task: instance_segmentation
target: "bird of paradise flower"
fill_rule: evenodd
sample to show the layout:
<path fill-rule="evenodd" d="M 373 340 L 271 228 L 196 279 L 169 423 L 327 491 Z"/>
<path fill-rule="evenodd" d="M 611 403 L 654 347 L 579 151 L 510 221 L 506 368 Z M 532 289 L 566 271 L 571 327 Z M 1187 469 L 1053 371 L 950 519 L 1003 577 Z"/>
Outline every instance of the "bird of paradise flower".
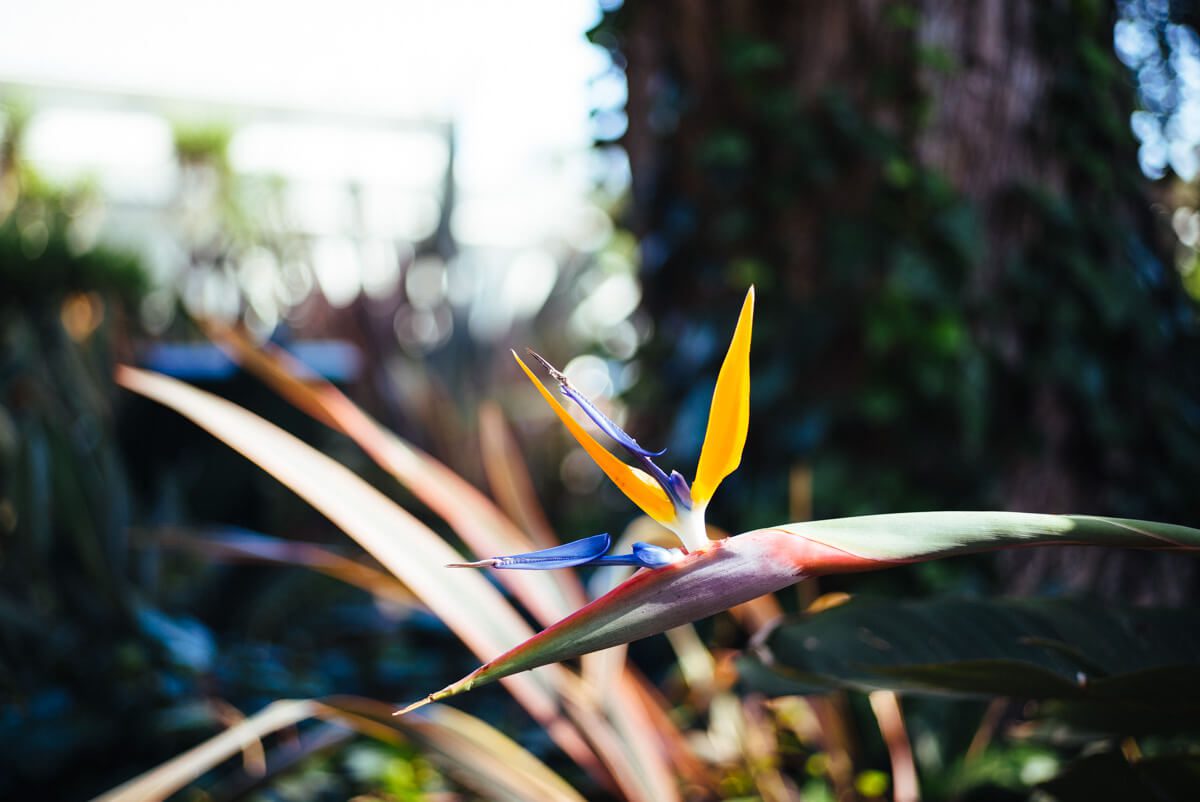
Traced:
<path fill-rule="evenodd" d="M 683 551 L 638 542 L 630 555 L 604 556 L 610 542 L 607 533 L 532 553 L 489 559 L 451 566 L 533 569 L 563 568 L 589 563 L 625 564 L 658 569 L 670 565 L 689 553 L 703 550 L 710 544 L 705 526 L 705 510 L 720 482 L 739 466 L 747 435 L 749 419 L 749 355 L 755 290 L 751 288 L 745 299 L 732 342 L 721 369 L 711 405 L 707 429 L 694 482 L 690 485 L 678 471 L 665 472 L 653 461 L 667 452 L 644 448 L 571 385 L 569 379 L 538 354 L 530 352 L 558 384 L 562 394 L 579 406 L 598 428 L 621 446 L 641 467 L 632 467 L 613 456 L 568 413 L 514 351 L 516 362 L 577 441 L 624 494 L 653 519 L 674 533 L 682 544 Z"/>
<path fill-rule="evenodd" d="M 699 465 L 693 483 L 656 467 L 659 452 L 648 451 L 604 416 L 559 373 L 545 364 L 563 392 L 629 453 L 637 468 L 618 460 L 568 414 L 519 358 L 521 368 L 591 457 L 630 499 L 680 538 L 679 550 L 639 544 L 628 555 L 607 555 L 609 539 L 603 534 L 552 549 L 468 563 L 499 568 L 549 568 L 598 562 L 626 563 L 643 568 L 609 592 L 559 619 L 576 594 L 551 583 L 505 582 L 547 628 L 529 638 L 526 624 L 486 582 L 445 582 L 427 573 L 460 555 L 346 470 L 275 427 L 228 402 L 165 377 L 123 366 L 115 374 L 121 385 L 177 410 L 241 452 L 315 505 L 414 589 L 482 656 L 509 649 L 465 677 L 405 709 L 410 709 L 504 678 L 544 722 L 554 722 L 547 698 L 521 672 L 656 634 L 727 609 L 815 575 L 872 570 L 975 551 L 1053 543 L 1182 550 L 1200 548 L 1200 530 L 1178 525 L 1092 516 L 970 511 L 889 514 L 783 524 L 709 542 L 705 533 L 703 512 L 719 484 L 739 465 L 748 430 L 750 378 L 749 360 L 754 294 L 749 291 L 717 380 Z M 301 382 L 302 368 L 281 358 L 257 353 L 248 343 L 231 345 L 241 359 L 314 417 L 349 435 L 407 486 L 424 489 L 422 498 L 475 544 L 524 541 L 506 536 L 504 523 L 471 495 L 478 491 L 435 461 L 384 431 L 331 386 Z M 567 747 L 577 746 L 576 736 L 567 733 Z M 399 542 L 413 552 L 400 557 Z"/>
<path fill-rule="evenodd" d="M 448 686 L 396 712 L 401 714 L 503 677 L 653 635 L 711 615 L 813 576 L 878 569 L 945 556 L 1009 547 L 1057 543 L 1188 550 L 1200 548 L 1200 530 L 1171 524 L 1095 516 L 963 511 L 888 514 L 778 525 L 714 541 L 708 540 L 704 518 L 707 505 L 721 482 L 739 466 L 749 427 L 750 349 L 755 294 L 752 286 L 746 296 L 731 342 L 718 375 L 697 470 L 691 485 L 678 471 L 664 472 L 653 460 L 666 452 L 647 450 L 603 413 L 548 362 L 531 351 L 565 395 L 630 456 L 638 467 L 630 466 L 610 453 L 558 402 L 514 351 L 517 363 L 574 438 L 618 488 L 644 512 L 677 535 L 682 548 L 672 549 L 638 542 L 628 555 L 607 555 L 611 539 L 604 533 L 549 549 L 452 565 L 458 567 L 541 570 L 591 564 L 625 564 L 643 568 L 619 586 Z"/>

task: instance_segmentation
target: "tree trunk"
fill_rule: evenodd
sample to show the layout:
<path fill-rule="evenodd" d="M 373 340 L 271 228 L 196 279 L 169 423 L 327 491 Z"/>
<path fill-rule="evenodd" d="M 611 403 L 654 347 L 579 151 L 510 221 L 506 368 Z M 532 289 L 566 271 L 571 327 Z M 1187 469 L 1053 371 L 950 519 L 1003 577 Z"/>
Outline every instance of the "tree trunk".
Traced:
<path fill-rule="evenodd" d="M 1029 0 L 885 2 L 631 2 L 606 17 L 594 36 L 627 60 L 629 128 L 623 140 L 632 168 L 634 202 L 629 224 L 641 238 L 647 308 L 659 326 L 648 356 L 662 371 L 638 390 L 678 408 L 673 432 L 703 433 L 709 390 L 745 284 L 760 288 L 750 445 L 738 479 L 714 504 L 741 528 L 778 521 L 786 505 L 786 476 L 797 464 L 813 465 L 817 516 L 942 507 L 993 507 L 1051 512 L 1082 511 L 1196 522 L 1200 511 L 1187 478 L 1200 469 L 1200 431 L 1193 416 L 1200 385 L 1197 315 L 1170 264 L 1127 122 L 1134 103 L 1129 78 L 1111 51 L 1114 10 L 1101 3 Z M 670 444 L 680 456 L 697 453 L 695 437 Z M 693 387 L 679 405 L 667 388 Z"/>

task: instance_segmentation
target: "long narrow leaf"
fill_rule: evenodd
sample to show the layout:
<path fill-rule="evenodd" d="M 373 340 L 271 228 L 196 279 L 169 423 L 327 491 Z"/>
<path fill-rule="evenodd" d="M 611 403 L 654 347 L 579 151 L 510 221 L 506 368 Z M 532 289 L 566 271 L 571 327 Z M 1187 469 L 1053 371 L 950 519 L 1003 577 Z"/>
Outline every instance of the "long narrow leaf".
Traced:
<path fill-rule="evenodd" d="M 601 703 L 606 714 L 620 738 L 620 746 L 628 757 L 629 764 L 638 772 L 641 785 L 653 790 L 653 798 L 657 800 L 673 800 L 679 798 L 676 782 L 667 759 L 667 747 L 679 743 L 671 740 L 672 734 L 678 734 L 673 723 L 656 718 L 650 708 L 653 702 L 641 698 L 637 690 L 634 669 L 623 663 L 615 674 L 613 686 L 602 698 Z"/>
<path fill-rule="evenodd" d="M 888 752 L 892 770 L 895 802 L 920 802 L 920 790 L 911 741 L 908 736 L 899 699 L 895 693 L 890 691 L 875 691 L 868 694 L 869 704 L 875 717 Z"/>
<path fill-rule="evenodd" d="M 244 744 L 315 717 L 335 722 L 370 737 L 392 743 L 413 742 L 444 771 L 485 798 L 507 802 L 582 802 L 583 797 L 552 770 L 502 733 L 481 720 L 457 710 L 433 705 L 419 716 L 403 719 L 391 718 L 389 705 L 352 696 L 323 699 L 284 700 L 276 702 L 192 749 L 98 797 L 93 802 L 150 802 L 165 799 L 240 752 Z"/>
<path fill-rule="evenodd" d="M 716 784 L 713 773 L 697 755 L 693 746 L 670 718 L 667 702 L 656 687 L 645 677 L 631 670 L 626 675 L 633 686 L 632 690 L 643 701 L 643 707 L 651 721 L 651 731 L 661 742 L 660 748 L 668 757 L 678 776 L 688 784 L 703 788 Z"/>
<path fill-rule="evenodd" d="M 158 534 L 154 542 L 169 547 L 184 549 L 219 560 L 262 563 L 286 566 L 302 566 L 363 589 L 377 597 L 405 608 L 423 607 L 406 587 L 392 575 L 312 543 L 285 540 L 255 533 L 231 530 L 210 533 L 200 536 L 178 531 L 168 531 Z"/>
<path fill-rule="evenodd" d="M 769 530 L 794 534 L 862 558 L 866 569 L 872 560 L 887 563 L 915 562 L 958 554 L 1029 545 L 1064 544 L 1093 545 L 1153 549 L 1200 549 L 1200 530 L 1178 525 L 1136 520 L 1082 515 L 1056 515 L 1012 512 L 938 511 L 866 516 L 789 524 Z"/>
<path fill-rule="evenodd" d="M 234 329 L 208 327 L 208 334 L 242 365 L 307 414 L 354 440 L 368 455 L 450 525 L 457 535 L 480 557 L 525 552 L 536 548 L 531 539 L 508 519 L 483 493 L 442 463 L 378 424 L 331 383 L 312 375 L 304 365 L 283 350 L 259 348 Z M 553 622 L 585 602 L 582 588 L 572 574 L 510 573 L 496 578 L 544 625 Z"/>
<path fill-rule="evenodd" d="M 646 637 L 713 614 L 814 575 L 870 570 L 968 552 L 1053 543 L 1189 550 L 1200 549 L 1200 530 L 1176 525 L 1122 519 L 998 512 L 931 512 L 872 516 L 800 523 L 760 530 L 719 541 L 667 568 L 641 571 L 610 592 L 451 685 L 427 697 L 426 702 L 442 699 L 513 673 Z"/>
<path fill-rule="evenodd" d="M 368 735 L 387 737 L 391 732 L 413 743 L 448 775 L 486 798 L 508 802 L 583 802 L 583 797 L 556 773 L 514 741 L 481 719 L 446 706 L 432 706 L 411 720 L 393 717 L 391 706 L 369 699 L 339 696 L 321 700 L 322 715 L 343 722 Z"/>
<path fill-rule="evenodd" d="M 163 376 L 122 366 L 116 375 L 119 384 L 174 409 L 243 454 L 306 500 L 360 544 L 430 607 L 478 656 L 493 653 L 530 636 L 531 630 L 504 598 L 482 575 L 463 571 L 448 573 L 442 566 L 463 559 L 435 533 L 340 464 L 322 454 L 277 427 L 228 401 Z M 513 695 L 580 765 L 596 767 L 595 759 L 575 728 L 560 716 L 553 688 L 564 672 L 560 669 L 538 677 L 518 678 L 508 686 Z"/>
<path fill-rule="evenodd" d="M 520 491 L 521 477 L 528 474 L 512 443 L 497 443 L 497 429 L 504 426 L 500 417 L 483 428 L 486 454 L 491 453 L 491 472 L 507 473 L 519 491 L 528 494 L 522 501 L 523 517 L 532 528 L 528 535 L 515 526 L 489 499 L 439 461 L 379 426 L 336 387 L 310 374 L 305 367 L 281 349 L 263 350 L 232 329 L 212 329 L 209 333 L 246 367 L 314 418 L 351 437 L 372 458 L 440 516 L 479 556 L 530 551 L 535 541 L 548 546 L 556 541 L 545 526 L 528 487 Z M 557 571 L 541 573 L 507 572 L 498 578 L 544 626 L 553 623 L 585 603 L 583 588 L 574 572 Z M 596 749 L 615 748 L 617 752 L 600 758 L 627 788 L 631 798 L 644 798 L 637 786 L 637 778 L 660 778 L 665 772 L 664 756 L 653 750 L 637 750 L 631 753 L 621 748 L 619 741 L 600 732 L 611 729 L 605 719 L 594 717 L 582 729 L 594 734 L 593 745 Z M 611 710 L 640 706 L 641 700 L 628 694 L 629 683 L 617 683 L 605 697 Z M 597 664 L 606 666 L 610 675 L 623 670 L 623 655 L 606 660 L 588 659 L 584 665 L 586 675 L 595 678 Z M 665 800 L 676 798 L 674 788 L 651 787 L 650 799 Z M 619 712 L 625 718 L 643 715 L 634 709 Z M 583 705 L 572 708 L 577 716 L 583 715 Z"/>
<path fill-rule="evenodd" d="M 245 744 L 312 717 L 316 712 L 316 703 L 311 700 L 283 700 L 272 703 L 258 713 L 229 728 L 205 742 L 159 766 L 97 797 L 93 802 L 151 802 L 164 799 L 221 763 L 240 752 Z"/>

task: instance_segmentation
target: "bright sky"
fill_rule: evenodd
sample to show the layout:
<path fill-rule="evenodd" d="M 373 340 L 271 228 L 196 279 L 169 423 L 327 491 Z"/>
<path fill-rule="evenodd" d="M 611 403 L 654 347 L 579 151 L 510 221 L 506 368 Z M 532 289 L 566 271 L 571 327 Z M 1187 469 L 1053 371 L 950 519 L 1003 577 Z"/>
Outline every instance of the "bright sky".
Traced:
<path fill-rule="evenodd" d="M 405 118 L 454 118 L 461 143 L 460 182 L 483 189 L 517 181 L 532 159 L 586 148 L 590 139 L 588 80 L 607 68 L 607 55 L 587 43 L 582 34 L 598 18 L 594 0 L 515 0 L 503 3 L 466 0 L 343 0 L 335 4 L 302 3 L 286 0 L 214 0 L 201 4 L 181 4 L 151 0 L 107 0 L 103 3 L 81 3 L 76 0 L 1 1 L 0 10 L 0 81 L 60 85 L 261 105 L 295 107 Z"/>
<path fill-rule="evenodd" d="M 543 244 L 598 213 L 585 198 L 591 186 L 592 109 L 597 105 L 619 107 L 624 101 L 624 78 L 614 79 L 608 54 L 585 41 L 584 32 L 599 19 L 595 0 L 342 0 L 335 4 L 297 3 L 292 0 L 220 0 L 188 5 L 157 0 L 108 0 L 100 4 L 73 0 L 0 1 L 0 83 L 29 86 L 36 115 L 26 135 L 25 154 L 43 174 L 64 182 L 83 174 L 111 179 L 102 185 L 126 202 L 154 205 L 169 195 L 173 161 L 169 125 L 162 115 L 123 108 L 120 94 L 149 96 L 238 106 L 315 112 L 315 119 L 303 123 L 259 121 L 239 129 L 230 153 L 237 169 L 285 175 L 294 181 L 294 212 L 310 231 L 331 237 L 317 248 L 318 276 L 348 276 L 355 252 L 337 237 L 339 202 L 320 181 L 344 175 L 366 183 L 366 193 L 413 185 L 419 192 L 381 206 L 392 224 L 410 218 L 427 227 L 437 218 L 423 212 L 421 187 L 436 187 L 446 160 L 443 143 L 388 131 L 388 121 L 454 121 L 458 196 L 453 226 L 461 244 L 519 254 L 488 270 L 488 282 L 504 284 L 507 274 L 542 275 L 527 265 L 545 263 Z M 341 115 L 363 117 L 348 132 Z M 356 278 L 343 289 L 352 297 Z"/>
<path fill-rule="evenodd" d="M 0 37 L 0 73 L 3 77 L 244 101 L 399 114 L 447 113 L 521 94 L 527 111 L 538 99 L 542 108 L 567 106 L 557 118 L 586 111 L 579 83 L 596 72 L 600 61 L 580 36 L 597 15 L 592 0 L 516 0 L 499 4 L 466 0 L 344 0 L 335 4 L 296 3 L 285 0 L 215 0 L 202 4 L 165 3 L 158 0 L 114 0 L 92 5 L 70 0 L 39 0 L 35 3 L 5 0 Z"/>

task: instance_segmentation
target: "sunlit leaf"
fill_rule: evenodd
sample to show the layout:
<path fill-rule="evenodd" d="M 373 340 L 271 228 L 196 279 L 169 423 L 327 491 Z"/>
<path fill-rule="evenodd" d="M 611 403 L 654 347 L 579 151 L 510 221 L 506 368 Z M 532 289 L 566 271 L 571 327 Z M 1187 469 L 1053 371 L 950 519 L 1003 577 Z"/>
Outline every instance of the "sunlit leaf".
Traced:
<path fill-rule="evenodd" d="M 868 701 L 875 718 L 888 753 L 892 771 L 892 783 L 895 789 L 894 798 L 900 802 L 908 800 L 920 800 L 919 783 L 911 742 L 909 738 L 898 696 L 892 691 L 879 690 L 868 693 Z"/>
<path fill-rule="evenodd" d="M 247 457 L 312 504 L 388 568 L 461 638 L 477 655 L 496 652 L 528 638 L 533 632 L 500 593 L 478 572 L 446 570 L 443 566 L 463 559 L 434 532 L 342 466 L 272 424 L 227 401 L 174 380 L 123 366 L 116 375 L 119 384 L 175 409 Z M 547 673 L 511 679 L 509 690 L 567 753 L 602 784 L 609 776 L 629 799 L 655 801 L 677 799 L 676 789 L 650 783 L 660 773 L 661 757 L 656 751 L 639 754 L 633 762 L 607 720 L 599 714 L 579 678 L 557 666 Z M 563 717 L 559 702 L 566 702 L 568 717 Z"/>
<path fill-rule="evenodd" d="M 677 776 L 694 785 L 703 788 L 714 784 L 711 770 L 699 759 L 693 746 L 685 737 L 668 713 L 669 705 L 657 687 L 634 670 L 628 670 L 625 675 L 632 691 L 641 698 L 649 723 L 645 730 L 647 735 L 653 734 L 658 740 L 664 753 L 668 756 Z"/>
<path fill-rule="evenodd" d="M 240 752 L 246 743 L 262 739 L 273 733 L 315 717 L 343 725 L 368 736 L 392 743 L 413 743 L 450 776 L 489 799 L 519 802 L 534 800 L 541 802 L 582 802 L 583 797 L 543 763 L 496 729 L 469 714 L 435 705 L 419 714 L 402 720 L 390 716 L 390 706 L 371 700 L 352 697 L 334 697 L 324 700 L 285 700 L 276 702 L 190 750 L 98 797 L 94 802 L 147 802 L 165 799 Z"/>
<path fill-rule="evenodd" d="M 435 705 L 409 720 L 392 716 L 393 707 L 374 700 L 339 696 L 321 700 L 322 714 L 353 727 L 367 735 L 384 736 L 391 731 L 417 746 L 423 754 L 454 779 L 488 799 L 522 802 L 529 799 L 544 802 L 582 802 L 583 797 L 562 778 L 517 743 L 481 719 L 446 706 Z"/>
<path fill-rule="evenodd" d="M 409 590 L 392 575 L 312 543 L 286 540 L 249 532 L 237 531 L 209 532 L 202 536 L 176 531 L 158 533 L 154 541 L 158 545 L 184 549 L 219 560 L 253 562 L 291 566 L 302 566 L 363 589 L 380 598 L 406 608 L 423 607 Z"/>
<path fill-rule="evenodd" d="M 443 566 L 463 559 L 435 533 L 340 464 L 322 454 L 272 424 L 230 402 L 163 376 L 122 366 L 116 380 L 125 387 L 162 403 L 184 415 L 260 466 L 319 510 L 390 570 L 478 655 L 494 653 L 530 636 L 531 630 L 499 592 L 482 576 L 473 572 L 447 572 Z M 554 689 L 564 673 L 559 670 L 540 676 L 515 678 L 508 689 L 581 766 L 595 761 L 579 734 L 560 715 Z"/>
<path fill-rule="evenodd" d="M 274 347 L 260 348 L 235 329 L 208 327 L 209 334 L 226 348 L 233 357 L 308 414 L 352 438 L 371 457 L 442 518 L 480 556 L 531 550 L 534 544 L 552 547 L 557 541 L 549 530 L 521 532 L 482 492 L 440 462 L 380 426 L 332 384 L 316 376 L 286 352 Z M 543 624 L 550 624 L 585 604 L 582 585 L 572 571 L 545 572 L 505 572 L 496 578 Z M 652 784 L 644 790 L 638 787 L 643 779 L 654 780 L 663 775 L 661 752 L 651 750 L 624 751 L 619 739 L 602 737 L 611 728 L 584 704 L 571 708 L 575 718 L 589 717 L 584 729 L 596 734 L 594 748 L 619 751 L 602 759 L 627 787 L 630 798 L 674 799 L 674 788 Z M 517 487 L 527 471 L 514 446 L 496 443 L 496 431 L 504 426 L 497 409 L 489 426 L 483 414 L 481 436 L 492 444 L 483 451 L 491 455 L 490 472 L 499 472 Z M 611 714 L 626 718 L 642 715 L 637 709 L 643 701 L 630 695 L 629 683 L 614 682 L 603 697 Z M 625 670 L 623 654 L 605 659 L 590 655 L 583 665 L 589 679 L 614 678 Z M 528 496 L 520 501 L 527 522 L 545 521 L 527 487 Z"/>
<path fill-rule="evenodd" d="M 439 461 L 378 424 L 332 384 L 316 376 L 287 352 L 270 346 L 260 347 L 236 330 L 209 325 L 206 330 L 235 360 L 309 415 L 353 439 L 358 446 L 446 522 L 479 557 L 522 552 L 553 543 L 536 544 L 475 487 Z M 571 573 L 511 573 L 495 577 L 545 626 L 580 606 L 586 600 L 578 580 Z"/>
<path fill-rule="evenodd" d="M 272 703 L 258 713 L 227 729 L 218 735 L 96 798 L 93 802 L 147 802 L 164 799 L 193 781 L 214 767 L 240 752 L 245 744 L 314 716 L 318 707 L 313 700 L 283 700 Z"/>
<path fill-rule="evenodd" d="M 1010 512 L 938 511 L 933 512 L 900 513 L 804 522 L 774 527 L 777 531 L 791 533 L 826 545 L 867 561 L 894 563 L 913 562 L 965 553 L 1028 545 L 1061 544 L 1097 545 L 1152 549 L 1200 549 L 1200 530 L 1172 524 L 1084 515 L 1056 515 Z"/>

